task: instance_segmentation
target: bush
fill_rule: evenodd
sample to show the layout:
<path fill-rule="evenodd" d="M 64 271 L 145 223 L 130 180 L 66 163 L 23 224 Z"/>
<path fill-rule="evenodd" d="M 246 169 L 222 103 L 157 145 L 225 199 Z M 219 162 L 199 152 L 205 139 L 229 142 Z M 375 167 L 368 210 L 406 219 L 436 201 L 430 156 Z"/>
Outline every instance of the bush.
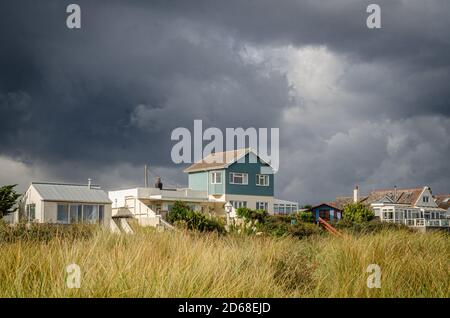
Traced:
<path fill-rule="evenodd" d="M 223 233 L 225 230 L 224 226 L 220 220 L 215 218 L 208 218 L 203 214 L 199 212 L 192 211 L 186 204 L 180 201 L 176 201 L 171 211 L 168 213 L 167 220 L 171 223 L 178 227 L 185 228 L 189 230 L 195 230 L 203 232 L 216 232 Z"/>
<path fill-rule="evenodd" d="M 316 234 L 321 233 L 321 228 L 309 222 L 314 219 L 312 217 L 312 213 L 285 215 L 270 215 L 264 210 L 255 210 L 247 208 L 237 208 L 237 215 L 244 220 L 244 224 L 231 228 L 243 234 L 254 234 L 258 232 L 262 232 L 275 237 L 290 236 L 301 238 Z"/>
<path fill-rule="evenodd" d="M 357 223 L 351 222 L 347 220 L 341 220 L 335 225 L 339 229 L 343 229 L 354 234 L 368 234 L 379 233 L 385 231 L 396 230 L 413 231 L 405 225 L 401 224 L 386 222 L 382 222 L 378 219 L 374 219 L 366 222 Z"/>
<path fill-rule="evenodd" d="M 351 203 L 345 206 L 344 208 L 343 215 L 343 219 L 347 221 L 349 221 L 353 223 L 360 223 L 369 221 L 373 219 L 375 215 L 373 211 L 372 210 L 361 203 L 357 202 L 359 203 Z"/>
<path fill-rule="evenodd" d="M 237 211 L 237 216 L 242 218 L 246 221 L 257 221 L 263 223 L 268 215 L 268 213 L 264 210 L 258 209 L 260 210 L 255 210 L 244 207 L 242 208 L 238 208 Z"/>
<path fill-rule="evenodd" d="M 312 212 L 310 211 L 303 211 L 298 213 L 299 218 L 304 222 L 314 223 L 314 217 Z"/>
<path fill-rule="evenodd" d="M 312 235 L 321 233 L 322 232 L 321 228 L 314 224 L 310 223 L 304 222 L 298 217 L 294 215 L 290 216 L 274 215 L 266 218 L 265 223 L 260 225 L 260 229 L 270 235 L 278 237 L 285 236 L 291 236 L 299 238 L 307 237 Z"/>
<path fill-rule="evenodd" d="M 48 242 L 53 239 L 62 239 L 72 241 L 82 239 L 87 239 L 91 238 L 99 227 L 98 225 L 84 224 L 73 224 L 69 225 L 61 224 L 44 224 L 34 223 L 30 224 L 22 223 L 10 225 L 0 221 L 0 243 L 12 243 L 20 241 L 25 241 Z"/>

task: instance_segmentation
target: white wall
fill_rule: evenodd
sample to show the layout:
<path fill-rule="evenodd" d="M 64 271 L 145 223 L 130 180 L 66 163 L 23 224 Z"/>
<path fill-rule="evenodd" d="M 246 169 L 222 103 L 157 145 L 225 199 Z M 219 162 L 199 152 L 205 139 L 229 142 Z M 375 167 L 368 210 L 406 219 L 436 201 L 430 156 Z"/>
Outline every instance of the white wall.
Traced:
<path fill-rule="evenodd" d="M 425 207 L 438 207 L 432 196 L 432 195 L 431 191 L 427 188 L 425 188 L 421 195 L 419 197 L 417 201 L 416 206 Z M 428 196 L 428 202 L 423 202 L 423 199 L 421 199 L 425 196 Z"/>
<path fill-rule="evenodd" d="M 270 196 L 262 196 L 240 195 L 228 195 L 227 193 L 224 197 L 226 202 L 233 201 L 246 201 L 247 203 L 247 208 L 254 209 L 256 209 L 256 202 L 267 202 L 268 204 L 268 213 L 273 214 L 273 209 L 274 197 Z"/>
<path fill-rule="evenodd" d="M 115 208 L 121 208 L 125 207 L 125 198 L 129 196 L 131 196 L 137 198 L 138 196 L 138 188 L 134 188 L 132 189 L 121 190 L 113 191 L 109 191 L 108 194 L 109 199 L 112 201 L 112 207 Z"/>
<path fill-rule="evenodd" d="M 22 216 L 25 215 L 26 210 L 26 206 L 29 204 L 35 204 L 35 216 L 36 222 L 40 223 L 44 222 L 44 210 L 42 198 L 33 186 L 32 184 L 25 193 L 22 198 L 19 205 L 20 213 Z"/>

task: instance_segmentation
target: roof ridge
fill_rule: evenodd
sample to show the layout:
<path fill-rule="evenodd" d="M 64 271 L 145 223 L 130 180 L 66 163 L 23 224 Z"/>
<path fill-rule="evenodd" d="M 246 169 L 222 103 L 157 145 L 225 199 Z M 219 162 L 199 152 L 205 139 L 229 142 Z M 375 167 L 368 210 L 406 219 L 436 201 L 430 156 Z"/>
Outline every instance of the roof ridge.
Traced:
<path fill-rule="evenodd" d="M 401 191 L 418 190 L 423 190 L 423 187 L 418 187 L 414 188 L 387 188 L 375 189 L 370 192 L 379 192 L 396 191 Z"/>
<path fill-rule="evenodd" d="M 87 187 L 90 185 L 86 184 L 82 184 L 66 183 L 48 182 L 31 182 L 32 185 L 38 185 L 36 184 L 47 185 L 55 185 L 70 186 L 74 186 Z M 99 189 L 101 188 L 100 185 L 91 184 L 91 188 L 95 189 Z"/>

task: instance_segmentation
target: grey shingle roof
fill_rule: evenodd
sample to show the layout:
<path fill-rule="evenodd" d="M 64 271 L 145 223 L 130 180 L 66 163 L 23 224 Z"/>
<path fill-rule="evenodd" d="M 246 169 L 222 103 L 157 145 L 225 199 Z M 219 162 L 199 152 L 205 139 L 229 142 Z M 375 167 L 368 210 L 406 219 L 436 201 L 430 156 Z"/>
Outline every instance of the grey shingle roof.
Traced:
<path fill-rule="evenodd" d="M 90 188 L 86 185 L 61 184 L 51 183 L 32 183 L 32 185 L 43 199 L 43 200 L 50 201 L 76 202 L 85 203 L 103 203 L 105 204 L 112 203 L 108 197 L 107 193 L 98 187 L 93 186 Z"/>

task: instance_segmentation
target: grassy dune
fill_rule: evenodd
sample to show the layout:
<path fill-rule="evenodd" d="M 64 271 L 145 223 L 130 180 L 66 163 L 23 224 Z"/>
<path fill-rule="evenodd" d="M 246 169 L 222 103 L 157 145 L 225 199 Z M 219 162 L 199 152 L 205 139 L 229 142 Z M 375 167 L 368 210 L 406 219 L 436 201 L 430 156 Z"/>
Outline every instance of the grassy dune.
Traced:
<path fill-rule="evenodd" d="M 158 233 L 150 229 L 144 229 L 133 235 L 116 235 L 100 231 L 91 238 L 72 241 L 64 239 L 53 239 L 47 242 L 20 241 L 11 243 L 0 243 L 0 297 L 450 297 L 450 237 L 438 233 L 417 234 L 400 231 L 391 231 L 369 235 L 339 239 L 325 235 L 302 240 L 289 238 L 275 239 L 267 237 L 223 236 L 177 232 Z M 366 269 L 370 263 L 377 263 L 382 269 L 381 289 L 369 289 L 366 285 L 367 276 Z M 66 266 L 71 263 L 77 263 L 81 269 L 81 289 L 66 288 Z"/>

